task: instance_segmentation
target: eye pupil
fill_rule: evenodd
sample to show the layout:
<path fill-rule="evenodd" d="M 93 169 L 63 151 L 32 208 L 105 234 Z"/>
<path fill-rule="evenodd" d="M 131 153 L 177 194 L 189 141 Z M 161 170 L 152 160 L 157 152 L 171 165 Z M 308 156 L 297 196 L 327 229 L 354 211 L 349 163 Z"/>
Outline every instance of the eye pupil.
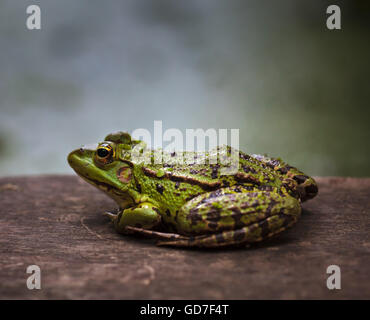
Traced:
<path fill-rule="evenodd" d="M 98 156 L 102 158 L 107 157 L 109 155 L 109 151 L 107 149 L 103 148 L 99 148 L 97 151 Z"/>

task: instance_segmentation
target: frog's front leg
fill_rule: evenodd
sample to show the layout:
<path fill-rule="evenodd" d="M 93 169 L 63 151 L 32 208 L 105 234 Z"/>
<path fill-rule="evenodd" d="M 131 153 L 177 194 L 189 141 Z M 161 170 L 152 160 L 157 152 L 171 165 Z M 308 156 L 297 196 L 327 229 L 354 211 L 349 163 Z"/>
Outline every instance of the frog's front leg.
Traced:
<path fill-rule="evenodd" d="M 114 225 L 115 229 L 120 233 L 133 233 L 128 229 L 125 227 L 133 227 L 147 229 L 151 229 L 156 226 L 160 224 L 161 218 L 158 208 L 154 205 L 148 202 L 143 202 L 133 207 L 125 209 L 118 213 L 118 215 L 112 218 Z"/>

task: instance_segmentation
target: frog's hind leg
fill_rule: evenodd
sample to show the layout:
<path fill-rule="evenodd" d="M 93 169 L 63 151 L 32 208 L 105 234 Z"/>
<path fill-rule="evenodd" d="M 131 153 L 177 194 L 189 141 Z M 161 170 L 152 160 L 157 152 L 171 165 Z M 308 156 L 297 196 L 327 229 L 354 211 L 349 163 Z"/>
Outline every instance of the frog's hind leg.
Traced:
<path fill-rule="evenodd" d="M 301 211 L 300 201 L 286 194 L 280 194 L 276 192 L 261 191 L 255 192 L 240 192 L 238 186 L 225 188 L 199 195 L 186 203 L 180 210 L 177 217 L 178 226 L 185 234 L 190 236 L 170 240 L 160 241 L 158 245 L 202 247 L 216 247 L 246 244 L 261 241 L 281 232 L 295 223 L 299 218 Z"/>
<path fill-rule="evenodd" d="M 191 247 L 216 248 L 218 247 L 247 245 L 251 243 L 259 242 L 275 235 L 283 231 L 293 225 L 297 220 L 294 216 L 290 216 L 285 214 L 278 214 L 269 217 L 264 220 L 252 224 L 236 230 L 225 231 L 214 234 L 202 235 L 198 236 L 182 237 L 176 239 L 164 241 L 159 241 L 156 245 L 164 246 Z"/>

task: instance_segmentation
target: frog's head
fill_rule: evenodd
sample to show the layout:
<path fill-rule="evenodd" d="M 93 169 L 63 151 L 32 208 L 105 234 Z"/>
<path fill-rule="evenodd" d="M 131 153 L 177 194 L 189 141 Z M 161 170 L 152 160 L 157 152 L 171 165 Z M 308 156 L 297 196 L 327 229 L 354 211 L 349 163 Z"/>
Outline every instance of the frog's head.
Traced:
<path fill-rule="evenodd" d="M 68 156 L 68 163 L 78 175 L 88 182 L 106 193 L 118 203 L 121 207 L 125 207 L 128 203 L 132 201 L 127 192 L 132 186 L 132 172 L 131 163 L 122 159 L 122 154 L 124 150 L 130 150 L 137 141 L 133 141 L 128 133 L 119 132 L 117 133 L 108 135 L 103 142 L 93 146 L 85 146 L 71 152 Z"/>

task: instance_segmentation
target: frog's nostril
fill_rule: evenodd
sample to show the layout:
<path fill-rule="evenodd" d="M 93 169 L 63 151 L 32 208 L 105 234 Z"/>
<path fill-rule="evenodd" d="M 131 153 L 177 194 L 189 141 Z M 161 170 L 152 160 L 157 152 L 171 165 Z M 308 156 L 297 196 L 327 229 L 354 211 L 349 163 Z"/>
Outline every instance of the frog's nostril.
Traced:
<path fill-rule="evenodd" d="M 84 149 L 82 147 L 78 150 L 82 153 L 84 152 Z"/>

